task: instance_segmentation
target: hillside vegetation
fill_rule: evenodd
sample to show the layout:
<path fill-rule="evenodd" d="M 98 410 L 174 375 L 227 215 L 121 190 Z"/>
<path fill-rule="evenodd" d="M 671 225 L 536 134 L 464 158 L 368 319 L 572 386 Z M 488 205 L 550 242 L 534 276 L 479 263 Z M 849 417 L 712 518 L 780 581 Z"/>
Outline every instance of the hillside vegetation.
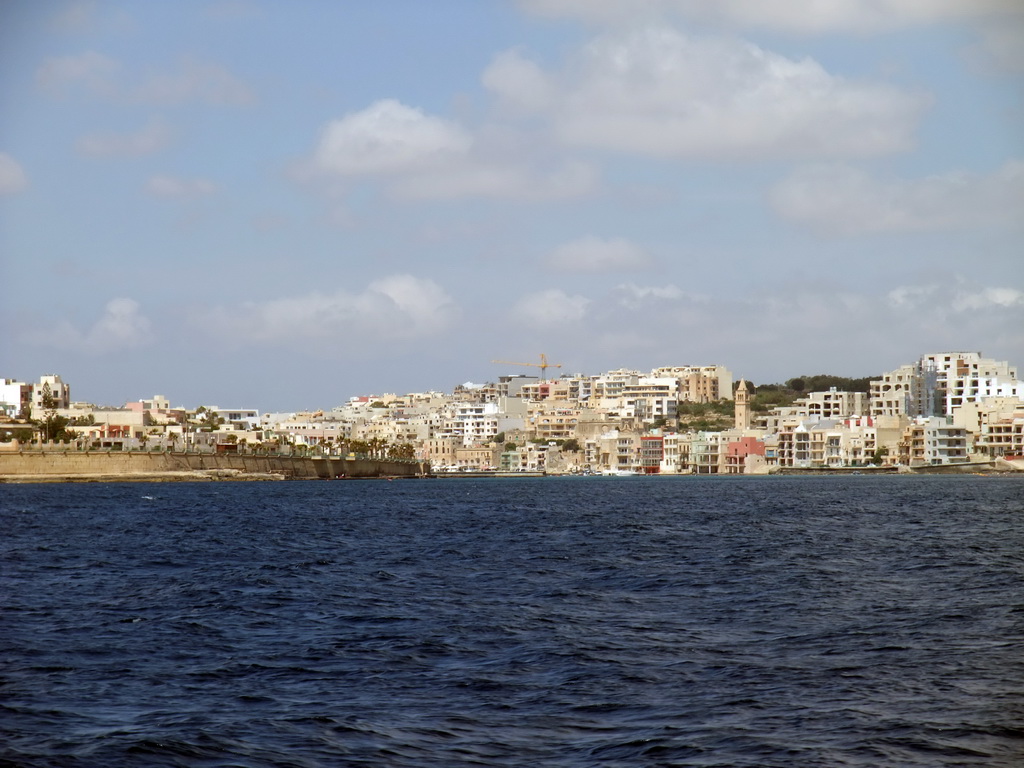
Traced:
<path fill-rule="evenodd" d="M 823 374 L 793 377 L 782 383 L 760 384 L 748 383 L 754 393 L 751 399 L 751 410 L 755 413 L 765 413 L 777 407 L 787 406 L 810 392 L 826 391 L 833 387 L 840 391 L 869 393 L 871 380 L 879 377 L 852 378 Z M 680 403 L 677 413 L 680 428 L 707 431 L 725 430 L 734 424 L 735 405 L 733 400 L 720 400 L 712 403 Z"/>

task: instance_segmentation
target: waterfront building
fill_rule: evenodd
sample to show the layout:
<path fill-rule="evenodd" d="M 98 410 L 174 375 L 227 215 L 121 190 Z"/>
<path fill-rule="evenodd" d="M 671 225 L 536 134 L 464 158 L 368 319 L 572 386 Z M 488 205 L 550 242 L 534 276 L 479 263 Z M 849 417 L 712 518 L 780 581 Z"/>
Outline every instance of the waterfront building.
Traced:
<path fill-rule="evenodd" d="M 936 465 L 967 462 L 968 458 L 966 430 L 948 423 L 946 419 L 941 417 L 919 417 L 908 426 L 898 445 L 898 462 L 907 466 Z"/>
<path fill-rule="evenodd" d="M 691 434 L 689 442 L 689 451 L 687 457 L 687 471 L 692 474 L 704 475 L 709 474 L 724 474 L 727 440 L 722 432 L 712 432 L 700 431 Z"/>
<path fill-rule="evenodd" d="M 753 436 L 746 436 L 731 440 L 726 444 L 725 467 L 725 473 L 733 475 L 742 474 L 752 474 L 762 467 L 766 467 L 764 442 Z"/>
<path fill-rule="evenodd" d="M 1021 411 L 1011 416 L 1000 418 L 985 422 L 982 426 L 976 442 L 976 447 L 978 452 L 990 458 L 1024 458 L 1024 407 Z"/>
<path fill-rule="evenodd" d="M 659 474 L 664 457 L 664 436 L 660 434 L 641 435 L 640 439 L 639 460 L 639 471 L 645 474 Z"/>

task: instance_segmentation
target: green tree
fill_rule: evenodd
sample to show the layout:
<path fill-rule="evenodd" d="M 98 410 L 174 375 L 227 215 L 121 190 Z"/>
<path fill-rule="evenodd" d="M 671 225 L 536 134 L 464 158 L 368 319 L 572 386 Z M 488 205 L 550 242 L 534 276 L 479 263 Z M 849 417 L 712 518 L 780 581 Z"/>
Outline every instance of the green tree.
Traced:
<path fill-rule="evenodd" d="M 57 413 L 56 402 L 48 383 L 44 383 L 41 399 L 41 404 L 44 410 L 44 417 L 36 422 L 39 426 L 45 441 L 65 441 L 73 439 L 74 435 L 67 432 L 66 427 L 70 424 L 70 419 Z"/>
<path fill-rule="evenodd" d="M 388 457 L 392 459 L 400 459 L 409 460 L 415 458 L 415 447 L 410 443 L 404 443 L 397 446 L 391 446 L 388 450 Z"/>
<path fill-rule="evenodd" d="M 215 411 L 204 406 L 200 406 L 194 413 L 199 420 L 199 430 L 206 432 L 212 432 L 216 431 L 218 427 L 224 424 L 224 419 L 218 415 Z"/>

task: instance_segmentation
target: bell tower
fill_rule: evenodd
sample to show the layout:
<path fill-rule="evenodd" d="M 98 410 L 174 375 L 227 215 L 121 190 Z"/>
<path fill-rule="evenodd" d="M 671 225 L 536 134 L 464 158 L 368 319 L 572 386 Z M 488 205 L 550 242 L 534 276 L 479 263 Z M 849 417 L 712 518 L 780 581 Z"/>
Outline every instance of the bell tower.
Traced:
<path fill-rule="evenodd" d="M 745 380 L 741 379 L 735 392 L 735 428 L 745 430 L 750 428 L 751 424 L 750 399 L 750 393 Z"/>

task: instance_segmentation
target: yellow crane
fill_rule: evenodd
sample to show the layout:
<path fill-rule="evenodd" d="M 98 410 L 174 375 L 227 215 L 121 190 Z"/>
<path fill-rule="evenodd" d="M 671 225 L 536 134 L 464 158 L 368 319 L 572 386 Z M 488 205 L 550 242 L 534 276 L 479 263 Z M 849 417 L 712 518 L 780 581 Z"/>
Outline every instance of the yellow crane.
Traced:
<path fill-rule="evenodd" d="M 541 373 L 542 379 L 546 379 L 546 371 L 548 367 L 561 368 L 561 364 L 549 364 L 545 354 L 541 353 L 540 356 L 540 363 L 534 363 L 516 362 L 500 360 L 493 360 L 492 363 L 506 364 L 526 366 L 537 367 L 541 369 Z"/>

